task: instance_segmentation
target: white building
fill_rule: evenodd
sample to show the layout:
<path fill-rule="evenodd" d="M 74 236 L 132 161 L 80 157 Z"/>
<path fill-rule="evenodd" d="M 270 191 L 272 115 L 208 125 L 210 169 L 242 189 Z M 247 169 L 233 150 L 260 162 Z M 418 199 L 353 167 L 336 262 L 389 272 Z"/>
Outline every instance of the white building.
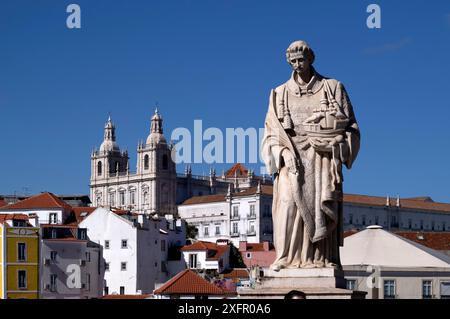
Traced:
<path fill-rule="evenodd" d="M 190 245 L 186 245 L 181 249 L 185 263 L 189 269 L 207 270 L 213 270 L 220 273 L 229 268 L 230 266 L 230 246 L 227 241 L 219 241 L 216 243 L 198 241 Z"/>
<path fill-rule="evenodd" d="M 221 194 L 193 197 L 183 202 L 178 208 L 178 212 L 179 216 L 198 229 L 198 234 L 197 239 L 203 241 L 215 242 L 221 239 L 226 239 L 232 242 L 235 247 L 239 247 L 239 241 L 245 241 L 252 243 L 256 243 L 264 241 L 272 241 L 272 217 L 271 213 L 272 199 L 272 186 L 266 185 L 259 185 L 256 187 L 251 187 L 239 192 L 232 192 L 230 187 L 227 194 Z"/>
<path fill-rule="evenodd" d="M 450 257 L 446 255 L 384 230 L 379 226 L 370 226 L 365 230 L 345 238 L 344 246 L 340 248 L 341 258 L 348 289 L 366 291 L 368 299 L 394 299 L 450 298 Z"/>
<path fill-rule="evenodd" d="M 104 272 L 101 267 L 102 253 L 102 247 L 89 241 L 86 234 L 86 229 L 71 225 L 58 225 L 48 224 L 46 225 L 41 225 L 42 234 L 40 249 L 41 260 L 40 275 L 40 299 L 73 299 L 96 298 L 102 295 L 103 281 L 103 276 Z"/>
<path fill-rule="evenodd" d="M 176 214 L 176 169 L 171 154 L 174 146 L 168 144 L 163 134 L 162 118 L 157 110 L 151 120 L 151 129 L 145 143 L 139 143 L 137 151 L 137 167 L 135 173 L 130 173 L 128 152 L 121 151 L 116 141 L 115 127 L 109 117 L 104 129 L 104 139 L 99 149 L 92 152 L 91 159 L 91 167 L 90 194 L 94 207 L 104 206 L 131 210 L 143 214 L 157 213 L 161 215 L 168 214 Z"/>
<path fill-rule="evenodd" d="M 98 208 L 80 222 L 80 226 L 87 229 L 89 239 L 103 247 L 104 267 L 105 271 L 104 280 L 104 294 L 125 294 L 129 295 L 151 293 L 157 283 L 163 282 L 181 268 L 178 264 L 185 265 L 182 260 L 173 260 L 174 266 L 169 265 L 169 253 L 173 246 L 181 246 L 185 244 L 185 229 L 180 220 L 169 220 L 155 216 L 151 217 L 140 214 L 118 211 L 114 212 L 104 208 Z M 172 274 L 171 268 L 176 269 Z"/>

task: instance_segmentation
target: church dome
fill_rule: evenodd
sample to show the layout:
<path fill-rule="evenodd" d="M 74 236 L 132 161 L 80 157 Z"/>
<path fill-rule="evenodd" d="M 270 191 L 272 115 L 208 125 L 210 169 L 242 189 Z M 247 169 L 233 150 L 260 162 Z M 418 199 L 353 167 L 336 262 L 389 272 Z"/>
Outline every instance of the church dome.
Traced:
<path fill-rule="evenodd" d="M 116 141 L 108 140 L 104 140 L 101 145 L 99 151 L 102 152 L 116 151 L 120 151 L 119 145 L 118 145 Z"/>
<path fill-rule="evenodd" d="M 115 130 L 115 126 L 109 116 L 104 129 L 104 139 L 100 147 L 99 151 L 102 152 L 120 151 L 119 145 L 118 145 L 116 141 Z"/>

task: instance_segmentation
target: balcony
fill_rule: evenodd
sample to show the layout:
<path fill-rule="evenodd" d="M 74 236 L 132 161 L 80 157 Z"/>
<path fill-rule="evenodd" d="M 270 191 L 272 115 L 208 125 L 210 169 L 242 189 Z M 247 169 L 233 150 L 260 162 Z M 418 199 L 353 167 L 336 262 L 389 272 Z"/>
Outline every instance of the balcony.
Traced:
<path fill-rule="evenodd" d="M 250 219 L 256 219 L 256 217 L 257 217 L 255 213 L 249 213 L 248 215 L 247 213 L 247 218 Z"/>
<path fill-rule="evenodd" d="M 239 214 L 234 214 L 231 216 L 231 220 L 239 220 L 240 218 Z"/>
<path fill-rule="evenodd" d="M 233 230 L 230 234 L 231 237 L 239 237 L 240 235 L 240 233 L 238 232 L 233 232 Z"/>

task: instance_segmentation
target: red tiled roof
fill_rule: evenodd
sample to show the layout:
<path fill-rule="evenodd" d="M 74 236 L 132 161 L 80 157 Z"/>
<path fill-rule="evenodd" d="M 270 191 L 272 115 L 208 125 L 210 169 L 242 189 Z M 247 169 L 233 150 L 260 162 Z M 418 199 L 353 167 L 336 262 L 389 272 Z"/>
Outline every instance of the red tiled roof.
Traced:
<path fill-rule="evenodd" d="M 68 204 L 60 199 L 54 194 L 47 192 L 42 193 L 20 201 L 19 202 L 2 207 L 2 209 L 7 210 L 31 209 L 40 208 L 60 208 L 69 210 L 73 208 Z"/>
<path fill-rule="evenodd" d="M 2 199 L 0 199 L 0 207 L 2 207 L 8 205 L 8 203 Z"/>
<path fill-rule="evenodd" d="M 225 273 L 223 273 L 223 277 L 226 278 L 233 278 L 231 279 L 240 278 L 249 278 L 249 274 L 246 268 L 236 268 L 231 270 L 230 270 Z"/>
<path fill-rule="evenodd" d="M 181 248 L 181 251 L 207 251 L 207 256 L 206 260 L 219 260 L 222 255 L 229 249 L 229 245 L 219 245 L 215 243 L 203 241 L 198 241 L 190 245 L 185 246 Z"/>
<path fill-rule="evenodd" d="M 450 232 L 413 232 L 399 231 L 394 234 L 396 234 L 410 240 L 425 246 L 437 250 L 446 250 L 450 251 Z"/>
<path fill-rule="evenodd" d="M 433 211 L 441 212 L 450 213 L 450 204 L 446 203 L 440 203 L 434 202 L 428 197 L 417 197 L 415 198 L 400 198 L 400 207 L 405 208 L 418 210 Z M 345 194 L 344 197 L 344 203 L 350 203 L 366 205 L 375 206 L 386 206 L 387 198 L 385 197 L 363 195 Z M 395 206 L 397 199 L 395 198 L 390 198 L 390 206 Z"/>
<path fill-rule="evenodd" d="M 243 164 L 239 163 L 238 163 L 234 165 L 225 173 L 225 177 L 230 178 L 236 177 L 235 176 L 236 173 L 237 177 L 248 177 L 248 170 Z"/>
<path fill-rule="evenodd" d="M 229 293 L 220 288 L 204 279 L 190 269 L 188 269 L 179 273 L 160 287 L 154 291 L 154 294 L 165 295 L 224 295 Z"/>
<path fill-rule="evenodd" d="M 99 298 L 100 299 L 146 299 L 152 296 L 152 294 L 143 294 L 141 295 L 106 295 Z"/>
<path fill-rule="evenodd" d="M 226 202 L 226 194 L 216 194 L 212 195 L 195 196 L 190 198 L 184 201 L 181 205 L 187 205 L 200 204 L 218 202 Z M 257 191 L 257 187 L 250 187 L 240 192 L 236 192 L 231 195 L 234 197 L 241 197 L 255 195 Z M 261 185 L 261 194 L 272 196 L 273 192 L 273 185 Z"/>
<path fill-rule="evenodd" d="M 70 225 L 77 225 L 93 212 L 98 207 L 73 207 L 70 215 L 65 222 L 65 224 Z M 82 217 L 81 214 L 86 212 L 86 216 Z"/>
<path fill-rule="evenodd" d="M 7 220 L 21 220 L 28 221 L 29 219 L 27 215 L 23 214 L 0 214 L 0 223 L 4 223 Z"/>
<path fill-rule="evenodd" d="M 247 243 L 246 246 L 246 252 L 259 251 L 265 251 L 264 248 L 264 244 L 262 243 Z M 272 243 L 269 243 L 269 250 L 273 250 L 275 249 Z"/>

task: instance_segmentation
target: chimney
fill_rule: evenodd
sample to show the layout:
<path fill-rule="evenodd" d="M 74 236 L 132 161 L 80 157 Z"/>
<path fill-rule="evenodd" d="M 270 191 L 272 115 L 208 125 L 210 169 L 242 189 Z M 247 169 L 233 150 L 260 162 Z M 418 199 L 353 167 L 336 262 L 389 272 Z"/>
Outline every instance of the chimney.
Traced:
<path fill-rule="evenodd" d="M 400 199 L 399 195 L 397 195 L 396 206 L 399 207 L 400 207 Z"/>
<path fill-rule="evenodd" d="M 138 217 L 138 222 L 140 226 L 143 226 L 144 222 L 144 216 L 143 214 L 139 214 Z"/>
<path fill-rule="evenodd" d="M 247 242 L 245 241 L 240 241 L 239 244 L 239 250 L 240 252 L 248 250 L 247 249 Z"/>
<path fill-rule="evenodd" d="M 263 247 L 264 251 L 268 251 L 270 250 L 269 243 L 268 241 L 264 241 L 263 243 Z"/>
<path fill-rule="evenodd" d="M 390 204 L 390 200 L 389 195 L 387 195 L 386 200 L 386 206 L 388 206 L 389 208 Z"/>

